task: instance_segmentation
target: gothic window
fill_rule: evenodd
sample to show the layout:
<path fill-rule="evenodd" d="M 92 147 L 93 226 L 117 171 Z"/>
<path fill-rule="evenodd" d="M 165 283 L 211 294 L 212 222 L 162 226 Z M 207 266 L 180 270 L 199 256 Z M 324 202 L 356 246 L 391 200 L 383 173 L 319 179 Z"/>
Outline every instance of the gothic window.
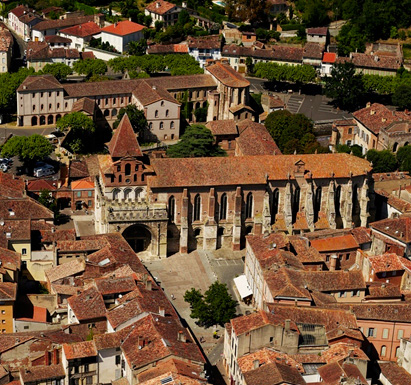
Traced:
<path fill-rule="evenodd" d="M 174 121 L 171 121 L 170 124 L 170 129 L 174 129 Z"/>
<path fill-rule="evenodd" d="M 175 200 L 174 196 L 171 196 L 169 199 L 168 207 L 169 211 L 169 218 L 170 222 L 174 222 L 175 220 Z"/>
<path fill-rule="evenodd" d="M 279 198 L 279 188 L 275 189 L 272 196 L 271 209 L 271 224 L 273 224 L 275 223 L 276 215 L 278 214 Z"/>
<path fill-rule="evenodd" d="M 318 219 L 318 215 L 321 209 L 321 203 L 322 191 L 321 187 L 318 187 L 316 190 L 314 204 L 314 220 L 316 223 Z"/>
<path fill-rule="evenodd" d="M 294 190 L 293 199 L 292 211 L 293 217 L 293 222 L 295 222 L 297 217 L 297 213 L 299 212 L 300 208 L 300 188 L 298 187 Z"/>
<path fill-rule="evenodd" d="M 157 119 L 158 115 L 158 110 L 156 110 L 155 112 L 155 116 Z"/>
<path fill-rule="evenodd" d="M 130 175 L 131 173 L 131 165 L 127 163 L 125 166 L 125 175 Z"/>
<path fill-rule="evenodd" d="M 201 198 L 199 194 L 198 193 L 195 197 L 194 202 L 194 211 L 193 220 L 195 221 L 199 221 L 201 216 Z"/>
<path fill-rule="evenodd" d="M 246 218 L 252 218 L 253 216 L 253 196 L 251 192 L 247 195 L 246 201 L 246 205 L 245 210 Z"/>
<path fill-rule="evenodd" d="M 227 219 L 227 196 L 225 192 L 221 197 L 220 205 L 219 218 L 220 220 L 224 220 Z"/>
<path fill-rule="evenodd" d="M 130 189 L 125 189 L 124 192 L 124 199 L 128 199 L 132 196 L 131 195 L 132 190 Z"/>
<path fill-rule="evenodd" d="M 160 122 L 159 128 L 162 129 L 164 129 L 164 123 L 162 122 Z"/>
<path fill-rule="evenodd" d="M 117 200 L 119 197 L 120 190 L 119 189 L 115 189 L 114 191 L 113 189 L 113 200 Z"/>
<path fill-rule="evenodd" d="M 165 116 L 168 117 L 169 115 L 169 110 L 167 109 L 165 113 Z"/>

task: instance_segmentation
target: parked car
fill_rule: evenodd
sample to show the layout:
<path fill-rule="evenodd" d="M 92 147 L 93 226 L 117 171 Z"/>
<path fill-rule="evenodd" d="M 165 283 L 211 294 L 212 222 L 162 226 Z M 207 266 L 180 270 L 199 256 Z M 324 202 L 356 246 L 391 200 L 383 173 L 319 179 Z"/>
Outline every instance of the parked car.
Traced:
<path fill-rule="evenodd" d="M 3 172 L 7 172 L 9 168 L 9 166 L 5 163 L 0 163 L 0 170 Z"/>

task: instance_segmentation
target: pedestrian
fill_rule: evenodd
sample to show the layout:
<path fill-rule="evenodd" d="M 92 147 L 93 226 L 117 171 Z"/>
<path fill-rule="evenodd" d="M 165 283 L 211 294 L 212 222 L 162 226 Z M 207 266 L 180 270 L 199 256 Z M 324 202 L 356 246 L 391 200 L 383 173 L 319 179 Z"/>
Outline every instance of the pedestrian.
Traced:
<path fill-rule="evenodd" d="M 175 300 L 175 298 L 174 294 L 171 294 L 171 299 L 174 300 Z"/>

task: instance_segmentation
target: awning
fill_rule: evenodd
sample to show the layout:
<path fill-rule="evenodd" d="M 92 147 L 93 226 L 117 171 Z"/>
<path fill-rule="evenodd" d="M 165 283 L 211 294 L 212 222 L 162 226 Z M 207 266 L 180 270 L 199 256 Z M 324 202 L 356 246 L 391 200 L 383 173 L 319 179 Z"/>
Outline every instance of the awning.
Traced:
<path fill-rule="evenodd" d="M 242 299 L 243 299 L 253 294 L 250 288 L 245 275 L 242 275 L 234 279 L 234 282 L 239 293 Z"/>

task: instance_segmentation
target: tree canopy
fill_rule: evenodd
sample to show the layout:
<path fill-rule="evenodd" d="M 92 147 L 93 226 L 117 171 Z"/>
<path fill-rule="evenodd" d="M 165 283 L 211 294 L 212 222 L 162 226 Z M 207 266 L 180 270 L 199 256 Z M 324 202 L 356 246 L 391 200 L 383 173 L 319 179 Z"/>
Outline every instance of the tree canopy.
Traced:
<path fill-rule="evenodd" d="M 267 79 L 270 81 L 287 81 L 299 83 L 311 83 L 316 81 L 317 75 L 315 69 L 310 65 L 293 66 L 277 64 L 278 63 L 268 63 L 260 62 L 254 65 L 254 76 Z"/>
<path fill-rule="evenodd" d="M 398 150 L 396 154 L 397 161 L 399 166 L 399 170 L 403 171 L 407 171 L 411 173 L 411 146 L 407 145 L 400 148 Z"/>
<path fill-rule="evenodd" d="M 395 91 L 392 97 L 392 101 L 394 105 L 398 106 L 401 109 L 411 109 L 411 81 L 410 84 L 403 84 L 398 87 Z"/>
<path fill-rule="evenodd" d="M 107 71 L 107 66 L 105 62 L 103 60 L 99 59 L 86 59 L 84 60 L 80 60 L 75 62 L 73 66 L 74 71 L 78 73 L 79 74 L 85 75 L 87 79 L 91 78 L 94 75 L 104 75 Z"/>
<path fill-rule="evenodd" d="M 265 125 L 271 136 L 284 154 L 291 154 L 295 152 L 299 153 L 314 152 L 310 149 L 316 142 L 313 130 L 313 122 L 302 114 L 293 114 L 286 110 L 279 110 L 271 113 L 266 117 Z"/>
<path fill-rule="evenodd" d="M 355 72 L 355 68 L 353 64 L 349 62 L 340 63 L 333 66 L 331 72 L 331 76 L 326 78 L 325 83 L 325 93 L 327 97 L 331 98 L 338 107 L 351 111 L 355 110 L 359 107 L 361 102 L 360 98 L 363 93 L 364 89 L 361 75 L 357 75 Z"/>
<path fill-rule="evenodd" d="M 14 136 L 9 139 L 3 146 L 1 152 L 3 156 L 8 157 L 18 156 L 21 161 L 28 167 L 32 167 L 36 162 L 42 160 L 50 155 L 53 151 L 53 147 L 47 139 L 43 135 L 35 134 L 27 137 L 23 136 Z"/>
<path fill-rule="evenodd" d="M 226 156 L 226 152 L 215 143 L 214 138 L 210 130 L 204 126 L 199 124 L 195 124 L 186 128 L 185 133 L 181 136 L 180 140 L 177 144 L 169 146 L 167 152 L 167 156 L 174 158 L 203 157 L 207 157 Z"/>
<path fill-rule="evenodd" d="M 55 63 L 51 64 L 46 64 L 40 72 L 39 70 L 39 74 L 49 74 L 53 75 L 58 81 L 66 80 L 67 76 L 73 73 L 73 70 L 67 65 L 63 63 Z"/>
<path fill-rule="evenodd" d="M 56 124 L 56 128 L 61 131 L 65 131 L 70 130 L 65 139 L 65 143 L 73 153 L 88 153 L 93 151 L 97 145 L 98 140 L 92 138 L 95 131 L 95 126 L 93 120 L 81 112 L 72 112 L 59 119 Z"/>
<path fill-rule="evenodd" d="M 237 301 L 233 300 L 228 291 L 227 285 L 221 283 L 216 281 L 207 290 L 204 295 L 200 291 L 193 288 L 185 292 L 184 300 L 190 304 L 191 310 L 191 317 L 197 319 L 199 324 L 209 327 L 213 325 L 218 325 L 222 326 L 236 316 L 236 311 Z"/>
<path fill-rule="evenodd" d="M 386 172 L 391 172 L 397 170 L 397 160 L 394 154 L 389 150 L 384 150 L 380 151 L 372 149 L 367 152 L 367 160 L 373 163 L 373 172 L 377 173 Z"/>
<path fill-rule="evenodd" d="M 59 210 L 58 208 L 57 201 L 52 195 L 49 190 L 45 189 L 42 189 L 39 195 L 38 202 L 49 209 L 54 213 L 55 218 L 56 220 L 59 215 Z"/>
<path fill-rule="evenodd" d="M 121 108 L 117 117 L 117 119 L 112 126 L 115 130 L 118 126 L 125 113 L 127 113 L 128 117 L 133 128 L 134 132 L 139 134 L 139 138 L 144 137 L 145 132 L 148 128 L 148 124 L 145 116 L 143 111 L 138 109 L 135 105 L 128 105 L 124 108 Z"/>

